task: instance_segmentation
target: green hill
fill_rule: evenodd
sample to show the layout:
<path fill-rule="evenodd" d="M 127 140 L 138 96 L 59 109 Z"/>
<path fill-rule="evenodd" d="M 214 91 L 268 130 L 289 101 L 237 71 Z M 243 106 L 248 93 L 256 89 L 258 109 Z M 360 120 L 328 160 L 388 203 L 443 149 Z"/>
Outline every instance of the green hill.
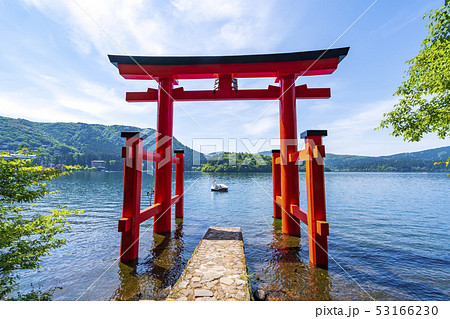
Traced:
<path fill-rule="evenodd" d="M 263 156 L 259 156 L 258 158 L 251 154 L 245 153 L 238 153 L 218 152 L 207 154 L 207 162 L 202 167 L 202 172 L 271 172 L 272 170 L 271 157 Z"/>
<path fill-rule="evenodd" d="M 144 132 L 150 136 L 144 141 L 144 147 L 148 150 L 155 151 L 155 129 L 145 129 L 133 126 L 113 125 L 109 126 L 97 124 L 75 123 L 48 123 L 34 122 L 22 119 L 14 119 L 0 116 L 0 149 L 13 152 L 22 144 L 34 150 L 39 150 L 40 154 L 35 159 L 43 165 L 60 164 L 90 166 L 92 160 L 106 160 L 106 170 L 123 170 L 123 161 L 121 157 L 121 147 L 124 146 L 125 139 L 120 137 L 121 131 L 135 131 Z M 185 149 L 185 166 L 188 170 L 192 168 L 194 154 L 199 157 L 202 164 L 206 162 L 204 155 L 189 148 L 174 138 L 173 143 L 173 149 Z"/>
<path fill-rule="evenodd" d="M 369 156 L 341 155 L 331 154 L 327 154 L 325 158 L 325 165 L 334 171 L 380 171 L 413 172 L 443 172 L 449 170 L 443 165 L 434 165 L 435 162 L 442 161 L 450 157 L 450 146 L 408 153 L 401 153 L 388 156 L 381 156 L 377 157 Z"/>
<path fill-rule="evenodd" d="M 340 155 L 330 153 L 326 154 L 325 161 L 325 166 L 333 171 L 359 171 L 382 172 L 445 172 L 449 170 L 443 165 L 434 165 L 435 162 L 444 161 L 450 156 L 450 146 L 408 153 L 403 153 L 387 156 L 380 156 L 376 157 L 372 156 Z M 265 151 L 258 154 L 266 156 L 271 156 L 271 151 Z"/>

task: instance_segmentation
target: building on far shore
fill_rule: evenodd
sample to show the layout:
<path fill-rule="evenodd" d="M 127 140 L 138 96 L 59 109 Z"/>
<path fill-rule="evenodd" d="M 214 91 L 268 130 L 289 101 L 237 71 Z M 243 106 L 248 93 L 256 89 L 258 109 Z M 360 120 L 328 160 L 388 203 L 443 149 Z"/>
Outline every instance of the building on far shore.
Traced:
<path fill-rule="evenodd" d="M 106 162 L 102 160 L 92 160 L 91 163 L 91 167 L 98 168 L 105 168 L 106 166 Z"/>
<path fill-rule="evenodd" d="M 11 153 L 8 151 L 4 151 L 0 150 L 0 153 L 2 152 L 7 153 L 6 155 L 2 154 L 0 154 L 0 156 L 1 157 L 5 159 L 19 158 L 20 159 L 27 159 L 36 157 L 36 155 L 32 154 L 17 154 Z"/>

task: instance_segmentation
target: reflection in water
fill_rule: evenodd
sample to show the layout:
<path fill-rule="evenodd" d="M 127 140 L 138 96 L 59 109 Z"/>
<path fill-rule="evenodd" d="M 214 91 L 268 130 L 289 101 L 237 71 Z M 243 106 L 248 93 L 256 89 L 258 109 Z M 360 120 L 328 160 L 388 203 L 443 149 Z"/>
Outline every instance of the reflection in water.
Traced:
<path fill-rule="evenodd" d="M 278 220 L 274 220 L 272 235 L 272 240 L 267 246 L 266 268 L 260 273 L 256 275 L 256 279 L 253 280 L 254 290 L 259 289 L 264 290 L 269 300 L 330 300 L 331 282 L 327 270 L 314 267 L 310 267 L 307 257 L 300 256 L 305 255 L 302 250 L 301 238 L 292 236 L 283 235 L 281 231 L 281 222 Z"/>
<path fill-rule="evenodd" d="M 119 263 L 119 270 L 120 284 L 111 299 L 116 300 L 137 300 L 141 299 L 152 300 L 164 300 L 170 291 L 171 288 L 183 271 L 187 261 L 184 257 L 183 223 L 181 219 L 176 219 L 176 230 L 172 233 L 162 234 L 153 234 L 153 243 L 149 255 L 143 259 L 131 264 Z"/>

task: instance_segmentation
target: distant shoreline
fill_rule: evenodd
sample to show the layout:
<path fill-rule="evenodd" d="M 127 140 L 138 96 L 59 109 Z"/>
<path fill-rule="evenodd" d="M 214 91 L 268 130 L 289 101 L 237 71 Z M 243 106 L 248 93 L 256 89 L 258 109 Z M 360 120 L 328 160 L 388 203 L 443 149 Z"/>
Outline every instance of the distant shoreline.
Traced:
<path fill-rule="evenodd" d="M 331 173 L 391 173 L 412 174 L 410 173 L 419 174 L 448 174 L 444 171 L 425 172 L 415 171 L 339 171 L 325 171 L 324 174 Z M 217 174 L 225 175 L 244 174 L 273 174 L 270 172 L 206 172 L 189 170 L 184 172 L 189 173 L 195 173 L 212 175 Z M 122 173 L 125 171 L 101 171 L 89 170 L 91 171 L 85 170 L 78 170 L 73 173 L 87 172 L 104 173 Z M 299 173 L 305 174 L 305 171 L 299 171 Z M 175 171 L 172 172 L 175 173 Z"/>

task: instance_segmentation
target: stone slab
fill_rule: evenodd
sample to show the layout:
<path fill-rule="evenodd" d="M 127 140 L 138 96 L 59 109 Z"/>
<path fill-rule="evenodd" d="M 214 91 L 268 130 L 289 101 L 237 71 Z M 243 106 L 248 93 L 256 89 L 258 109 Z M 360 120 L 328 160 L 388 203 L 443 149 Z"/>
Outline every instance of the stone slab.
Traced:
<path fill-rule="evenodd" d="M 210 227 L 204 237 L 200 242 L 182 274 L 172 289 L 166 300 L 231 300 L 235 301 L 238 300 L 247 301 L 251 300 L 250 289 L 247 272 L 242 234 L 240 227 Z"/>

